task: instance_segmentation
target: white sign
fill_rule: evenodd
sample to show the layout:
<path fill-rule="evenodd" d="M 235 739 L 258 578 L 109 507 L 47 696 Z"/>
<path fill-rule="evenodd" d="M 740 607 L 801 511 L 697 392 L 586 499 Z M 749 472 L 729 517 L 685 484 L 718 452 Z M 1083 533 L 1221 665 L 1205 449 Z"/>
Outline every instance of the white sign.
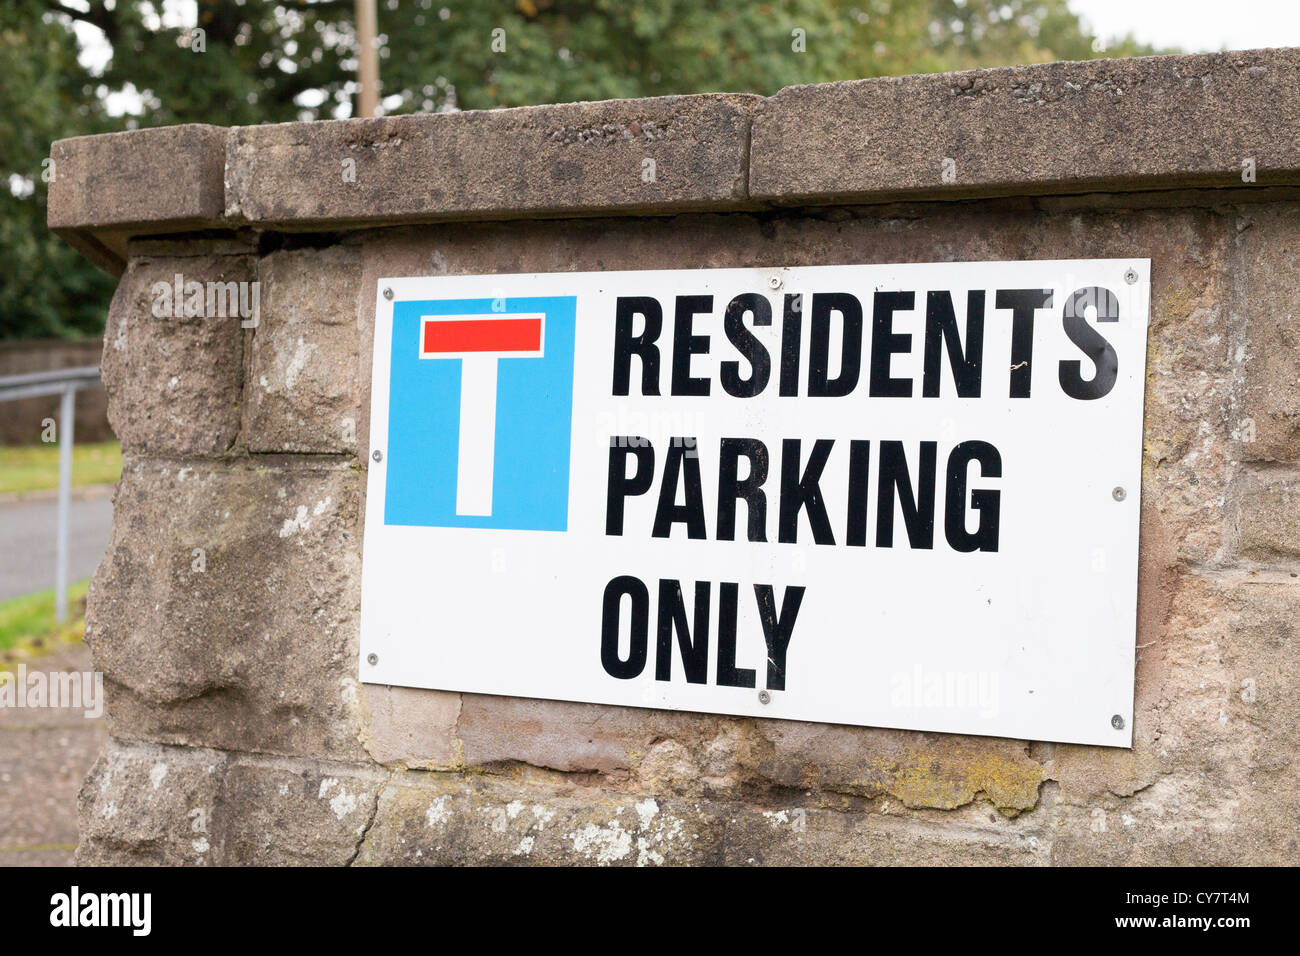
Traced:
<path fill-rule="evenodd" d="M 1149 259 L 1126 259 L 390 278 L 378 281 L 363 576 L 360 675 L 365 682 L 517 696 L 1131 747 L 1138 542 Z"/>

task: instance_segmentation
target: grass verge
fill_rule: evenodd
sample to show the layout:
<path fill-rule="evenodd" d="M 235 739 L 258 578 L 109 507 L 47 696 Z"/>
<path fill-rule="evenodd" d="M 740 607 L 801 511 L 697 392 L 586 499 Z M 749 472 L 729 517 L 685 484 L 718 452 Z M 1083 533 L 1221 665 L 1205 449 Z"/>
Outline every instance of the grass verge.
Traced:
<path fill-rule="evenodd" d="M 59 449 L 57 443 L 43 443 L 36 446 L 0 446 L 0 494 L 58 488 Z M 123 466 L 119 441 L 73 445 L 72 485 L 77 486 L 117 483 Z"/>
<path fill-rule="evenodd" d="M 61 627 L 55 621 L 55 590 L 52 589 L 0 602 L 0 663 L 37 656 L 55 648 L 59 644 L 79 641 L 83 638 L 85 603 L 89 579 L 70 585 L 68 593 L 69 622 Z"/>

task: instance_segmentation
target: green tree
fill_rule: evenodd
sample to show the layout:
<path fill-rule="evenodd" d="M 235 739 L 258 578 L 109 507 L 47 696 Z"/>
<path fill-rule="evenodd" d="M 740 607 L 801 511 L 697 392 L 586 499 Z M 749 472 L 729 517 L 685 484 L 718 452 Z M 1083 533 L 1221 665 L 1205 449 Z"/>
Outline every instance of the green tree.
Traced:
<path fill-rule="evenodd" d="M 863 77 L 1150 52 L 1125 39 L 1104 53 L 1063 0 L 638 0 L 379 0 L 380 64 L 384 108 L 389 113 L 465 109 L 711 91 L 771 93 L 786 85 Z M 45 196 L 40 164 L 55 138 L 114 129 L 191 122 L 238 125 L 354 115 L 356 51 L 352 0 L 199 0 L 197 23 L 173 24 L 161 17 L 162 0 L 10 0 L 0 15 L 0 134 L 9 146 L 0 162 L 10 189 L 0 189 L 0 244 L 7 267 L 0 276 L 0 337 L 71 335 L 100 330 L 112 282 L 44 230 Z M 109 55 L 99 74 L 79 63 L 74 28 L 89 29 Z M 134 107 L 127 115 L 109 116 L 105 103 L 114 94 Z"/>
<path fill-rule="evenodd" d="M 58 138 L 113 129 L 99 105 L 93 81 L 77 61 L 77 43 L 65 25 L 42 17 L 41 3 L 15 0 L 0 10 L 0 143 L 0 248 L 0 338 L 72 337 L 98 333 L 103 328 L 105 307 L 113 287 L 112 279 L 93 267 L 46 229 L 46 178 L 55 173 L 48 164 L 50 142 Z"/>
<path fill-rule="evenodd" d="M 1147 55 L 1158 51 L 1138 43 L 1130 37 L 1112 38 L 1096 37 L 1085 31 L 1084 25 L 1063 0 L 935 0 L 930 5 L 934 26 L 928 36 L 936 69 L 954 70 L 1066 60 Z"/>

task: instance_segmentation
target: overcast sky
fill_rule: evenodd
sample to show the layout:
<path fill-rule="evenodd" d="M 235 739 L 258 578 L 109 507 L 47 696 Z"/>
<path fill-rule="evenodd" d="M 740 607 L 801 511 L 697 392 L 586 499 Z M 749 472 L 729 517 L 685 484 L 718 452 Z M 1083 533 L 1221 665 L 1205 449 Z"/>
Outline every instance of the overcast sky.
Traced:
<path fill-rule="evenodd" d="M 1300 0 L 1069 0 L 1069 6 L 1093 27 L 1094 32 L 1106 39 L 1131 33 L 1140 41 L 1159 47 L 1177 46 L 1189 52 L 1209 52 L 1225 49 L 1247 49 L 1269 47 L 1300 46 Z"/>

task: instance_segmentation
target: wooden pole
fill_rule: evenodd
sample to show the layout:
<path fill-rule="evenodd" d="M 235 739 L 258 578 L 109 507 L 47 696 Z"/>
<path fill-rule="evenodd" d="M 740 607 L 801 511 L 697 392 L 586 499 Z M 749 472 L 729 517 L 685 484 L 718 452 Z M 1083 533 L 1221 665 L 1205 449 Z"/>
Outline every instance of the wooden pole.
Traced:
<path fill-rule="evenodd" d="M 376 44 L 377 28 L 376 0 L 356 0 L 356 28 L 359 52 L 358 78 L 360 87 L 358 96 L 360 117 L 377 116 L 379 104 L 378 56 Z"/>

